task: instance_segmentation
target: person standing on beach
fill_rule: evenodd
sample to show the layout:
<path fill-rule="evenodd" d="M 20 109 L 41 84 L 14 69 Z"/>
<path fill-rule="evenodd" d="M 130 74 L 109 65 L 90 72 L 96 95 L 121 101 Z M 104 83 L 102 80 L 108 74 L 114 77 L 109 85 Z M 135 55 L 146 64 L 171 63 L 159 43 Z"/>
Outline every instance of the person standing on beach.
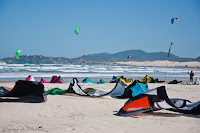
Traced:
<path fill-rule="evenodd" d="M 193 81 L 194 74 L 192 70 L 190 73 L 190 82 L 194 82 Z"/>

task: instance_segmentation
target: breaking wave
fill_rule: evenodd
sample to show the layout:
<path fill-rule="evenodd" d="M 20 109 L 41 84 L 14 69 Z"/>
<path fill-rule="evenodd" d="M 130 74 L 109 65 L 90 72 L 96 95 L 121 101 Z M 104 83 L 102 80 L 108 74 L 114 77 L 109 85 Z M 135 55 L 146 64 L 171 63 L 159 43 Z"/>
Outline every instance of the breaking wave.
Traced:
<path fill-rule="evenodd" d="M 136 79 L 138 78 L 142 78 L 146 75 L 148 75 L 154 78 L 165 79 L 167 78 L 168 80 L 173 79 L 184 80 L 188 80 L 189 78 L 188 72 L 190 71 L 190 70 L 182 68 L 176 68 L 178 67 L 173 68 L 163 67 L 150 67 L 128 66 L 106 65 L 83 65 L 61 64 L 12 64 L 0 63 L 0 80 L 5 80 L 14 79 L 14 80 L 27 77 L 28 75 L 32 75 L 37 78 L 44 77 L 51 77 L 54 75 L 59 75 L 65 79 L 66 78 L 83 77 L 81 78 L 89 77 L 98 78 L 111 79 L 113 75 L 114 76 L 122 76 L 122 75 L 128 78 Z M 196 77 L 200 77 L 200 70 L 193 70 L 195 74 Z"/>

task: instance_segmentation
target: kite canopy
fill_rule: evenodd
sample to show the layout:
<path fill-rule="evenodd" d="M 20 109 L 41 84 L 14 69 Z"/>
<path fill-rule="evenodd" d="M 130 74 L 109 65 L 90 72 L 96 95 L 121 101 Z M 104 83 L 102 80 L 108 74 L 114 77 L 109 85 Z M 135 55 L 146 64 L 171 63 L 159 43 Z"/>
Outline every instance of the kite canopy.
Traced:
<path fill-rule="evenodd" d="M 141 80 L 140 77 L 138 81 L 144 83 L 161 83 L 166 81 L 162 81 L 158 80 L 158 78 L 155 79 L 147 75 L 142 79 Z"/>
<path fill-rule="evenodd" d="M 46 90 L 46 95 L 50 94 L 51 95 L 58 95 L 56 94 L 61 95 L 67 92 L 65 91 L 67 90 L 62 90 L 58 88 L 55 88 L 51 89 L 47 91 Z"/>
<path fill-rule="evenodd" d="M 166 91 L 165 86 L 163 86 L 153 89 L 147 91 L 134 97 L 131 97 L 119 111 L 117 114 L 121 116 L 128 116 L 143 112 L 155 111 L 163 109 L 171 111 L 178 112 L 186 114 L 190 114 L 199 115 L 200 113 L 200 101 L 193 103 L 188 100 L 184 99 L 169 99 L 169 98 Z"/>
<path fill-rule="evenodd" d="M 78 32 L 80 28 L 79 27 L 75 27 L 75 32 L 78 36 Z"/>
<path fill-rule="evenodd" d="M 120 80 L 121 81 L 124 83 L 133 83 L 133 80 L 131 79 L 127 79 L 122 76 L 119 77 L 113 76 L 113 79 L 109 82 L 111 83 L 115 83 Z"/>
<path fill-rule="evenodd" d="M 106 92 L 94 89 L 95 88 L 88 88 L 82 89 L 80 85 L 78 84 L 78 80 L 75 78 L 73 78 L 71 83 L 70 84 L 69 88 L 67 89 L 66 93 L 72 93 L 83 96 L 98 97 L 107 96 L 105 95 L 116 96 L 122 96 L 124 93 L 126 84 L 122 83 L 124 82 L 118 81 L 115 86 L 110 92 Z"/>
<path fill-rule="evenodd" d="M 139 82 L 146 83 L 155 83 L 154 79 L 151 77 L 147 75 L 142 79 L 139 78 Z"/>
<path fill-rule="evenodd" d="M 135 81 L 127 87 L 127 85 L 123 82 L 120 80 L 117 81 L 115 86 L 110 92 L 106 92 L 102 91 L 92 88 L 88 88 L 82 89 L 80 85 L 78 84 L 78 80 L 75 78 L 73 78 L 72 82 L 71 82 L 69 87 L 66 93 L 72 93 L 83 96 L 97 97 L 101 97 L 104 96 L 109 95 L 114 98 L 128 98 L 136 96 L 142 93 L 147 91 L 148 90 L 148 86 L 146 86 L 146 84 Z"/>
<path fill-rule="evenodd" d="M 63 83 L 62 79 L 59 75 L 59 77 L 55 76 L 52 76 L 52 78 L 50 82 L 51 83 Z"/>
<path fill-rule="evenodd" d="M 172 18 L 171 21 L 172 25 L 175 25 L 174 20 L 180 20 L 177 18 Z"/>
<path fill-rule="evenodd" d="M 18 60 L 19 59 L 19 55 L 22 50 L 18 49 L 16 52 L 15 56 Z"/>
<path fill-rule="evenodd" d="M 101 79 L 100 78 L 99 82 L 93 82 L 90 78 L 86 78 L 81 82 L 83 83 L 87 83 L 100 84 L 101 84 L 106 82 Z"/>
<path fill-rule="evenodd" d="M 5 87 L 0 87 L 0 97 L 2 97 L 17 97 L 22 98 L 15 101 L 19 101 L 24 98 L 27 98 L 27 102 L 45 102 L 47 100 L 46 97 L 45 91 L 44 89 L 44 85 L 42 83 L 35 81 L 30 81 L 18 80 L 15 85 L 13 89 Z M 2 99 L 0 98 L 0 102 Z"/>
<path fill-rule="evenodd" d="M 63 81 L 61 77 L 59 76 L 60 77 L 54 76 L 52 76 L 52 78 L 50 82 L 45 80 L 46 79 L 41 78 L 40 82 L 43 83 L 63 83 Z"/>
<path fill-rule="evenodd" d="M 131 56 L 129 56 L 128 55 L 127 60 L 129 60 Z"/>
<path fill-rule="evenodd" d="M 148 89 L 149 91 L 148 85 L 144 83 L 141 83 L 136 80 L 134 82 L 127 87 L 125 89 L 123 95 L 115 97 L 118 98 L 129 98 L 134 97 L 138 95 L 147 91 Z"/>
<path fill-rule="evenodd" d="M 41 78 L 40 82 L 43 83 L 49 83 L 51 82 L 44 80 L 46 79 Z"/>

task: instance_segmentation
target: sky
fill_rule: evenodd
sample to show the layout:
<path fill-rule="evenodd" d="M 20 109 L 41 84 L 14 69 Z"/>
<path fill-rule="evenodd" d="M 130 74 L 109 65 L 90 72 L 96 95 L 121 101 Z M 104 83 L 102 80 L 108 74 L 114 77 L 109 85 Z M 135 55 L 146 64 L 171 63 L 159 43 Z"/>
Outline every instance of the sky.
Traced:
<path fill-rule="evenodd" d="M 171 42 L 173 42 L 171 53 L 180 57 L 193 58 L 197 58 L 200 54 L 200 0 L 0 0 L 0 45 L 1 47 L 0 58 L 9 57 L 14 57 L 17 49 L 22 49 L 21 55 L 40 55 L 54 57 L 63 57 L 72 58 L 79 57 L 83 55 L 106 52 L 109 53 L 116 53 L 122 51 L 136 49 L 142 50 L 148 52 L 168 52 L 169 47 Z M 175 25 L 171 25 L 171 18 L 178 17 L 179 21 L 175 21 Z M 79 34 L 75 35 L 74 28 L 76 27 L 80 27 Z"/>

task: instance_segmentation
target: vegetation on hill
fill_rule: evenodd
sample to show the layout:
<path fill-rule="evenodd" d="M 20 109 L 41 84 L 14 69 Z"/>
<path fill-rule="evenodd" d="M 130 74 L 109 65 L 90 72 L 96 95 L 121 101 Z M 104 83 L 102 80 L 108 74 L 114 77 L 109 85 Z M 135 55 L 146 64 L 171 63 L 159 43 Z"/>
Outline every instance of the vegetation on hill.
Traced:
<path fill-rule="evenodd" d="M 31 56 L 24 55 L 20 55 L 20 59 L 16 59 L 15 57 L 10 57 L 4 58 L 0 60 L 1 62 L 12 63 L 23 64 L 21 63 L 38 64 L 111 64 L 115 62 L 126 61 L 149 61 L 161 60 L 178 61 L 200 61 L 200 56 L 197 58 L 196 59 L 192 58 L 181 58 L 171 53 L 169 57 L 167 57 L 167 53 L 163 52 L 158 52 L 148 53 L 144 51 L 140 50 L 126 50 L 128 51 L 123 51 L 116 53 L 112 54 L 106 53 L 100 53 L 96 54 L 84 55 L 80 57 L 76 58 L 56 57 L 50 57 L 39 55 L 29 55 Z M 127 58 L 128 56 L 132 56 L 129 59 L 129 60 Z"/>

